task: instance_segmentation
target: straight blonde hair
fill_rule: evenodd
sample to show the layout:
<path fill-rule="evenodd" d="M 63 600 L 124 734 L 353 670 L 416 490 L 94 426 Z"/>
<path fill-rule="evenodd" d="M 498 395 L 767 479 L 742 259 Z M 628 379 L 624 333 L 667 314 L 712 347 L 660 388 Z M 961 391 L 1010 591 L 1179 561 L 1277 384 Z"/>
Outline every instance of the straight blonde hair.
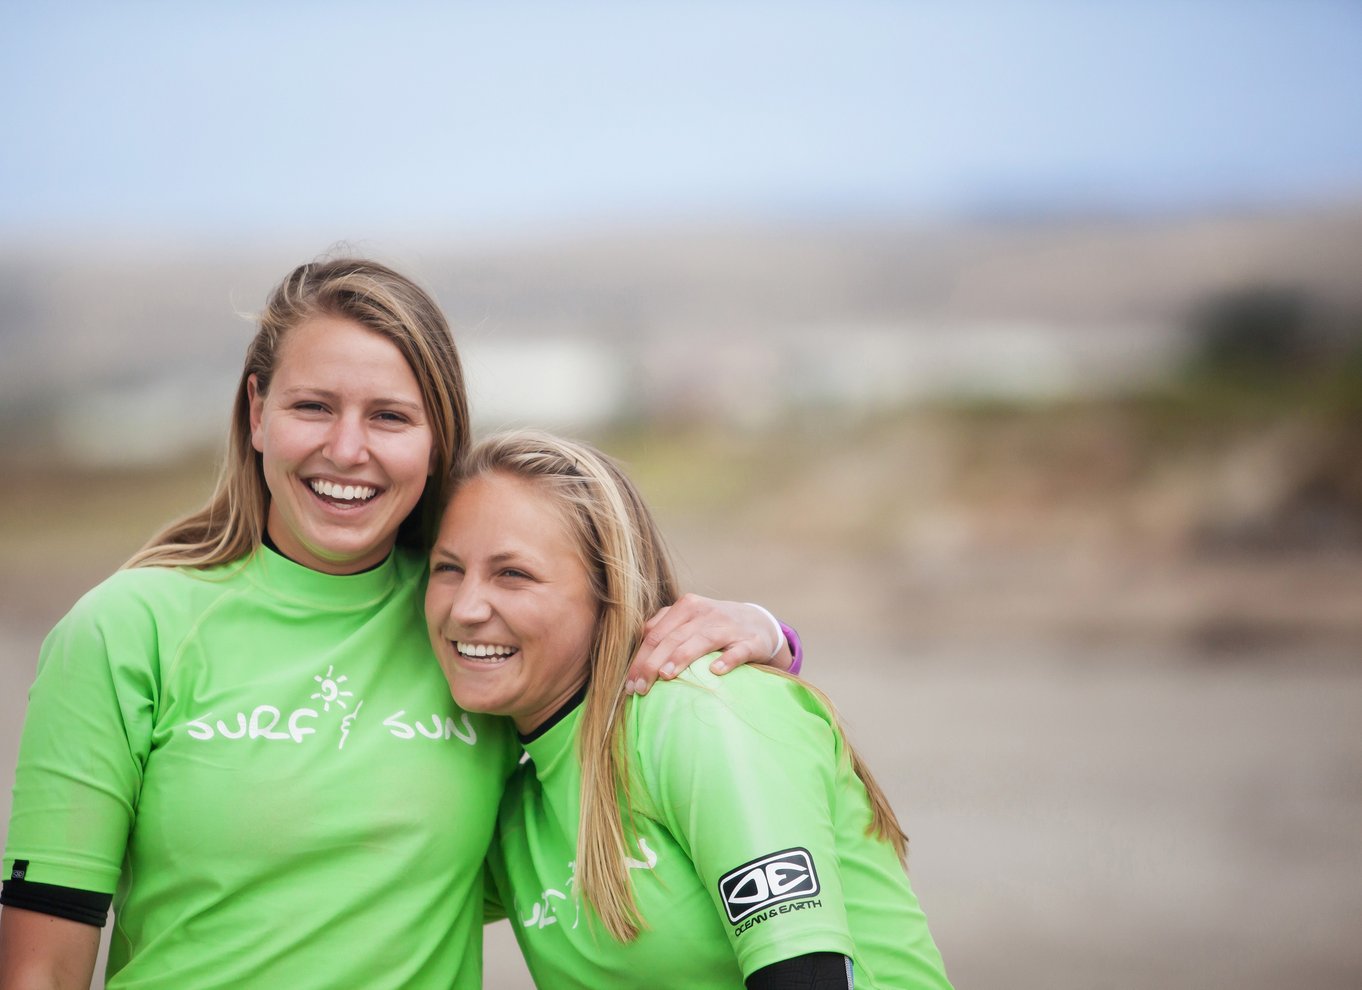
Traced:
<path fill-rule="evenodd" d="M 635 486 L 615 461 L 587 444 L 536 431 L 519 430 L 494 436 L 477 444 L 459 471 L 456 486 L 481 475 L 503 473 L 532 483 L 559 504 L 589 572 L 599 609 L 589 660 L 589 681 L 577 744 L 582 779 L 576 859 L 577 888 L 614 939 L 631 942 L 643 926 L 625 860 L 628 852 L 622 809 L 631 810 L 624 716 L 626 675 L 647 618 L 678 599 L 673 567 L 656 523 Z M 908 840 L 885 796 L 862 760 L 848 741 L 845 750 L 870 799 L 873 816 L 866 832 L 890 843 L 904 862 Z M 829 699 L 810 685 L 800 681 L 826 705 L 844 741 L 845 731 Z M 786 677 L 792 676 L 765 666 L 757 668 Z"/>
<path fill-rule="evenodd" d="M 450 471 L 467 449 L 470 433 L 466 394 L 461 364 L 446 320 L 432 297 L 408 278 L 379 263 L 365 259 L 345 258 L 300 265 L 287 275 L 271 293 L 247 352 L 234 402 L 227 450 L 214 493 L 204 507 L 174 522 L 151 538 L 123 567 L 156 566 L 210 567 L 243 558 L 255 551 L 262 541 L 270 499 L 260 456 L 251 443 L 249 381 L 254 375 L 259 393 L 267 394 L 288 332 L 316 315 L 347 319 L 395 344 L 416 376 L 433 436 L 433 472 L 417 505 L 399 527 L 396 544 L 425 550 L 430 544 L 447 497 Z"/>

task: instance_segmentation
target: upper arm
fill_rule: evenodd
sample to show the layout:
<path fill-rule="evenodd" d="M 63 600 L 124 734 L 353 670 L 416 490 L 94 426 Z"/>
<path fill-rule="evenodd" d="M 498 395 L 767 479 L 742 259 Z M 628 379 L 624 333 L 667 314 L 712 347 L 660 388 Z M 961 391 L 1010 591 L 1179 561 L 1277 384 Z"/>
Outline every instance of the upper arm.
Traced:
<path fill-rule="evenodd" d="M 153 632 L 135 628 L 150 623 L 146 610 L 126 609 L 111 614 L 106 596 L 88 596 L 59 623 L 44 643 L 37 676 L 32 687 L 19 749 L 10 824 L 4 856 L 4 874 L 9 877 L 15 860 L 27 861 L 26 880 L 107 894 L 115 889 L 151 743 L 155 704 Z"/>
<path fill-rule="evenodd" d="M 0 986 L 8 990 L 89 990 L 99 948 L 99 929 L 82 923 L 12 907 L 0 908 Z"/>
<path fill-rule="evenodd" d="M 835 799 L 840 740 L 827 715 L 793 682 L 765 672 L 738 670 L 721 680 L 708 674 L 692 674 L 642 702 L 649 709 L 637 722 L 636 756 L 643 791 L 654 806 L 652 810 L 685 849 L 718 914 L 745 974 L 793 955 L 819 950 L 852 955 L 852 942 L 842 900 L 835 821 Z"/>
<path fill-rule="evenodd" d="M 790 680 L 755 670 L 736 670 L 722 679 L 703 671 L 691 671 L 659 697 L 642 703 L 634 743 L 645 786 L 673 833 L 692 844 L 692 854 L 704 855 L 709 844 L 728 846 L 716 832 L 757 842 L 784 837 L 793 842 L 816 835 L 831 836 L 839 739 L 825 713 L 799 702 L 800 689 Z"/>

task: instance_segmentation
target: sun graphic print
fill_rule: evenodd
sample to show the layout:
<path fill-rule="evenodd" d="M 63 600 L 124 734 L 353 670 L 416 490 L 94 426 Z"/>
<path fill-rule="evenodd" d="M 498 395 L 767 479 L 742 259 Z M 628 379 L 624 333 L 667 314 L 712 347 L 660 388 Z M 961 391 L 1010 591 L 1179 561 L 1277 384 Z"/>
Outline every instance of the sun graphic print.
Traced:
<path fill-rule="evenodd" d="M 348 703 L 343 699 L 353 697 L 353 692 L 343 689 L 342 685 L 349 679 L 344 675 L 333 677 L 335 666 L 329 665 L 325 675 L 314 675 L 314 679 L 320 686 L 320 690 L 310 695 L 311 699 L 322 700 L 324 712 L 328 712 L 332 703 L 336 704 L 341 708 L 346 708 Z"/>

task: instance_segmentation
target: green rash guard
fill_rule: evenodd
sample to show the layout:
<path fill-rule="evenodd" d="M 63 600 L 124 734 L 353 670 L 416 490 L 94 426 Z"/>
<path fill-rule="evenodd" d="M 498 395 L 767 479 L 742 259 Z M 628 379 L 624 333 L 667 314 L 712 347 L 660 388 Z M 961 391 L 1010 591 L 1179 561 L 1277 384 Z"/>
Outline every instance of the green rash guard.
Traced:
<path fill-rule="evenodd" d="M 113 894 L 115 916 L 108 970 L 110 988 L 478 988 L 481 980 L 482 870 L 504 784 L 519 755 L 510 721 L 458 710 L 428 644 L 422 610 L 422 561 L 399 550 L 374 570 L 346 577 L 322 575 L 263 548 L 244 560 L 209 570 L 146 567 L 119 572 L 84 597 L 45 641 L 22 737 L 3 877 Z"/>
<path fill-rule="evenodd" d="M 629 875 L 646 928 L 628 945 L 614 941 L 576 894 L 574 876 L 581 777 L 577 751 L 581 705 L 525 746 L 530 758 L 509 783 L 489 864 L 496 891 L 505 901 L 514 931 L 537 986 L 559 988 L 697 987 L 738 989 L 755 970 L 801 954 L 825 951 L 851 956 L 858 988 L 949 988 L 941 958 L 892 846 L 866 835 L 871 806 L 828 711 L 800 682 L 743 667 L 717 678 L 699 661 L 679 677 L 627 702 L 627 753 L 630 763 L 632 808 L 625 813 Z"/>

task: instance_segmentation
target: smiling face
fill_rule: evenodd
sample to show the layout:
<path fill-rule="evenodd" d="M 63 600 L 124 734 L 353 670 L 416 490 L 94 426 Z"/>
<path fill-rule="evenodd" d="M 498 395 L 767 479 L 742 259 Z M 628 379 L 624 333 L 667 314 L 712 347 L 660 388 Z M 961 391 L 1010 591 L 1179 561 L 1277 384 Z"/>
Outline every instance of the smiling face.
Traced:
<path fill-rule="evenodd" d="M 266 529 L 283 554 L 312 569 L 333 574 L 355 573 L 381 562 L 393 548 L 399 526 L 419 500 L 431 469 L 432 437 L 417 379 L 394 343 L 348 319 L 317 314 L 291 330 L 283 342 L 268 392 L 261 393 L 254 375 L 249 380 L 251 442 L 260 455 L 270 498 Z"/>
<path fill-rule="evenodd" d="M 598 607 L 590 576 L 562 508 L 529 481 L 496 471 L 466 482 L 448 505 L 432 555 L 425 614 L 431 639 L 456 701 L 465 709 L 511 716 L 522 733 L 534 730 L 585 684 Z"/>

